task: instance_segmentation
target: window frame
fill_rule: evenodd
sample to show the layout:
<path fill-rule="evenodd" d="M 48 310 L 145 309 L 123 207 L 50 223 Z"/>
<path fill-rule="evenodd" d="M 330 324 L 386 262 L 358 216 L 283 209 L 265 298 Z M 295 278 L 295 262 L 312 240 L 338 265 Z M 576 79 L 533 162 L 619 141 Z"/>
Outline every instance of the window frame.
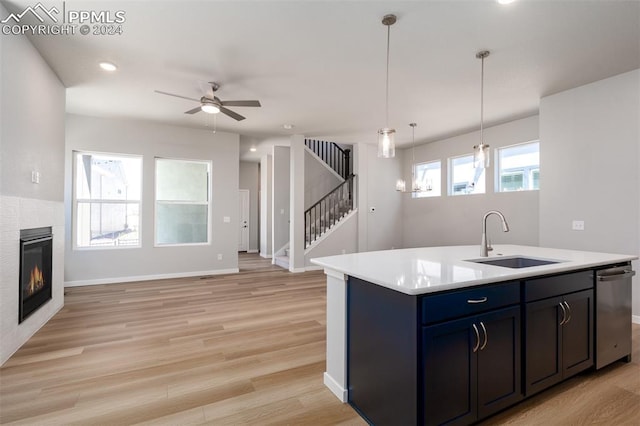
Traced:
<path fill-rule="evenodd" d="M 142 225 L 144 190 L 144 160 L 143 155 L 83 150 L 72 150 L 72 181 L 71 185 L 72 199 L 71 214 L 72 218 L 71 228 L 72 250 L 77 251 L 92 250 L 115 250 L 138 249 L 142 248 Z M 78 198 L 77 180 L 79 171 L 77 157 L 80 155 L 90 155 L 119 158 L 134 158 L 140 160 L 140 198 L 136 200 L 100 199 L 94 199 Z M 82 246 L 78 244 L 78 209 L 80 203 L 108 204 L 125 204 L 138 205 L 138 243 L 135 245 L 110 245 Z"/>
<path fill-rule="evenodd" d="M 442 195 L 442 162 L 441 158 L 436 160 L 430 160 L 412 164 L 412 180 L 411 185 L 413 185 L 413 179 L 417 174 L 417 167 L 421 165 L 427 165 L 435 163 L 439 163 L 440 176 L 440 180 L 438 189 L 439 193 L 437 195 L 431 191 L 411 192 L 412 199 L 428 198 L 441 197 Z"/>
<path fill-rule="evenodd" d="M 499 147 L 495 150 L 495 164 L 496 164 L 494 176 L 494 193 L 508 193 L 528 191 L 539 191 L 539 184 L 540 162 L 539 160 L 537 165 L 506 169 L 502 169 L 501 157 L 500 153 L 503 150 L 525 145 L 538 144 L 538 157 L 540 152 L 540 143 L 539 139 L 536 139 L 528 141 Z M 538 188 L 524 188 L 521 190 L 508 190 L 506 191 L 502 189 L 502 172 L 511 173 L 519 172 L 521 171 L 523 175 L 523 186 L 531 186 L 535 180 L 533 176 L 534 172 L 538 171 Z"/>
<path fill-rule="evenodd" d="M 154 156 L 154 209 L 153 222 L 154 234 L 153 239 L 154 243 L 154 247 L 162 248 L 169 247 L 179 247 L 184 246 L 188 247 L 201 246 L 208 246 L 212 245 L 212 178 L 213 162 L 210 160 Z M 207 164 L 207 203 L 190 201 L 170 201 L 168 200 L 158 201 L 158 171 L 157 164 L 158 160 L 176 161 L 190 163 Z M 207 205 L 207 211 L 206 215 L 207 221 L 206 242 L 178 243 L 158 243 L 158 207 L 159 203 L 166 205 Z"/>
<path fill-rule="evenodd" d="M 485 168 L 483 174 L 484 182 L 484 191 L 476 193 L 475 192 L 459 193 L 455 193 L 453 189 L 454 184 L 453 179 L 454 170 L 453 163 L 454 160 L 467 157 L 471 157 L 473 163 L 473 153 L 467 154 L 458 155 L 456 156 L 448 157 L 447 165 L 448 169 L 447 174 L 447 196 L 457 196 L 480 195 L 487 194 L 487 175 Z"/>

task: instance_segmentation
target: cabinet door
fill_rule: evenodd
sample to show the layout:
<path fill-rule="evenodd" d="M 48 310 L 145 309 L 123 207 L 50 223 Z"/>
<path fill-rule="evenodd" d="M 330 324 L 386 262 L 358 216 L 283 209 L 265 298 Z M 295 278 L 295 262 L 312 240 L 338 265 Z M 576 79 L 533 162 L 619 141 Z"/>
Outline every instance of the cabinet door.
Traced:
<path fill-rule="evenodd" d="M 563 296 L 562 300 L 567 310 L 567 318 L 562 326 L 562 354 L 563 378 L 568 378 L 590 367 L 594 364 L 593 357 L 594 337 L 593 326 L 593 313 L 594 305 L 593 290 L 588 290 Z"/>
<path fill-rule="evenodd" d="M 521 357 L 520 322 L 520 306 L 503 309 L 476 317 L 474 323 L 480 328 L 481 344 L 477 352 L 478 362 L 478 418 L 484 418 L 517 402 L 523 397 L 521 386 Z"/>
<path fill-rule="evenodd" d="M 560 322 L 564 318 L 560 304 L 561 298 L 552 298 L 526 304 L 525 329 L 525 346 L 526 350 L 525 361 L 525 394 L 530 395 L 540 391 L 562 380 L 562 351 Z"/>
<path fill-rule="evenodd" d="M 424 415 L 424 424 L 428 425 L 453 424 L 471 424 L 477 419 L 476 385 L 477 369 L 476 355 L 473 351 L 474 347 L 479 347 L 479 339 L 472 325 L 472 320 L 467 318 L 448 322 L 423 328 L 423 361 Z"/>

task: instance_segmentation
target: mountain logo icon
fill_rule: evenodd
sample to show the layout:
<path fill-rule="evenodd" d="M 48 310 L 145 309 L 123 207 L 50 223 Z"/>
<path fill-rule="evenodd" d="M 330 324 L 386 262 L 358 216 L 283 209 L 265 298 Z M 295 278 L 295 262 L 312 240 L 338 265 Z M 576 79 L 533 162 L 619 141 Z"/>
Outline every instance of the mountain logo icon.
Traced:
<path fill-rule="evenodd" d="M 46 8 L 43 4 L 39 2 L 34 6 L 29 6 L 22 11 L 21 13 L 17 14 L 12 13 L 7 17 L 3 20 L 0 23 L 5 24 L 12 20 L 17 24 L 22 20 L 25 15 L 30 14 L 34 16 L 39 22 L 44 23 L 45 21 L 45 17 L 47 17 L 56 24 L 58 21 L 54 14 L 60 14 L 59 10 L 55 6 L 49 9 Z"/>

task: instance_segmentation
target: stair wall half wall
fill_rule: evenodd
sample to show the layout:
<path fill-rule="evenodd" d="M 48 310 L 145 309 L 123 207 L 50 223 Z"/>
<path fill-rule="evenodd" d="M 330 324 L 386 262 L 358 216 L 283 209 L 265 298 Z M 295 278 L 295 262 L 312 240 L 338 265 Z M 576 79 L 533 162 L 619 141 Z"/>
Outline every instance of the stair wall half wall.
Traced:
<path fill-rule="evenodd" d="M 305 195 L 304 206 L 305 210 L 312 206 L 344 181 L 334 172 L 318 157 L 312 154 L 310 150 L 305 149 Z"/>
<path fill-rule="evenodd" d="M 333 227 L 316 242 L 305 251 L 305 268 L 316 269 L 316 265 L 314 265 L 309 261 L 313 258 L 343 254 L 353 253 L 357 252 L 357 242 L 358 220 L 357 209 L 356 208 Z"/>

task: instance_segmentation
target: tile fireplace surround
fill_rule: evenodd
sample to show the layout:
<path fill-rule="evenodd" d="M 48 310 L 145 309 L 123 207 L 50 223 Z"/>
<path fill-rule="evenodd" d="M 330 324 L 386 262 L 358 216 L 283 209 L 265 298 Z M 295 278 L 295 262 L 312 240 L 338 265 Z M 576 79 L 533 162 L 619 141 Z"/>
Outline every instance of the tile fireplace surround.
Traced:
<path fill-rule="evenodd" d="M 64 301 L 64 243 L 65 237 L 64 214 L 64 203 L 62 202 L 15 197 L 2 195 L 0 199 L 0 359 L 0 366 L 50 319 L 62 308 Z M 53 234 L 52 257 L 52 298 L 19 324 L 19 304 L 20 296 L 17 284 L 20 278 L 20 230 L 50 226 Z"/>

